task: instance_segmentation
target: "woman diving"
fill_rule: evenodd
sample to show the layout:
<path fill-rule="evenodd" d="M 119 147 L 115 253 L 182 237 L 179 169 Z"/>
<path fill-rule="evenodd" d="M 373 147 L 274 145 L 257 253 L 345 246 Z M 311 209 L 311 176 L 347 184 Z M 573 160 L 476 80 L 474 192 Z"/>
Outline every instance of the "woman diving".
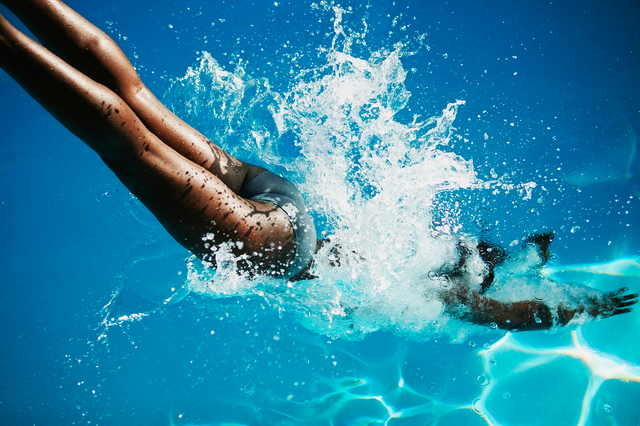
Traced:
<path fill-rule="evenodd" d="M 4 17 L 0 16 L 0 66 L 55 118 L 96 152 L 121 181 L 155 216 L 169 233 L 183 246 L 204 260 L 212 260 L 212 248 L 227 245 L 239 260 L 239 270 L 249 275 L 265 274 L 293 281 L 311 278 L 312 258 L 317 248 L 315 228 L 305 208 L 302 197 L 293 184 L 260 167 L 243 162 L 231 156 L 168 110 L 146 87 L 125 55 L 111 38 L 59 0 L 1 0 L 3 4 L 17 16 L 44 45 L 38 43 L 12 26 Z M 439 294 L 449 315 L 478 324 L 493 324 L 508 330 L 546 329 L 569 324 L 576 315 L 585 314 L 593 318 L 602 318 L 628 312 L 637 301 L 637 294 L 625 294 L 625 289 L 593 296 L 571 306 L 549 306 L 539 301 L 501 302 L 486 295 L 485 291 L 493 279 L 493 266 L 503 261 L 491 255 L 481 243 L 460 245 L 458 265 L 441 273 L 453 284 Z M 543 257 L 548 248 L 545 237 L 531 239 Z M 470 271 L 471 259 L 477 259 L 486 266 L 478 273 Z"/>

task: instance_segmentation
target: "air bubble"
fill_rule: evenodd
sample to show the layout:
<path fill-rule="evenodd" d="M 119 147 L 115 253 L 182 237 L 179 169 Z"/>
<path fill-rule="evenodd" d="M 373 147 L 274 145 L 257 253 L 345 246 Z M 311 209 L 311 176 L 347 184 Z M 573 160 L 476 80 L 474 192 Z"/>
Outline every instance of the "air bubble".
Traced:
<path fill-rule="evenodd" d="M 429 384 L 428 390 L 431 395 L 435 396 L 439 396 L 441 392 L 440 390 L 440 386 L 437 383 L 433 382 Z"/>
<path fill-rule="evenodd" d="M 482 373 L 476 377 L 476 383 L 483 387 L 486 386 L 490 383 L 490 378 L 488 374 L 486 373 Z"/>
<path fill-rule="evenodd" d="M 442 357 L 438 363 L 438 366 L 443 369 L 446 370 L 450 369 L 453 365 L 453 363 L 449 358 L 445 357 L 443 359 Z"/>
<path fill-rule="evenodd" d="M 544 295 L 544 290 L 541 288 L 533 288 L 532 290 L 531 288 L 531 293 L 533 300 L 537 302 L 541 302 L 544 301 L 545 293 Z"/>
<path fill-rule="evenodd" d="M 472 410 L 477 414 L 483 416 L 485 415 L 485 411 L 481 408 L 483 404 L 482 403 L 482 399 L 481 397 L 477 397 L 472 401 L 471 406 Z"/>

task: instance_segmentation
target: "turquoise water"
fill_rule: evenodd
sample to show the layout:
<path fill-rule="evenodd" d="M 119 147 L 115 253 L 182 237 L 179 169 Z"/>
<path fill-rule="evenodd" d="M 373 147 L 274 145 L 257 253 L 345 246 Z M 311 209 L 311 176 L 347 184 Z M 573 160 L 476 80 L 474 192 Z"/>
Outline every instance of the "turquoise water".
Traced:
<path fill-rule="evenodd" d="M 631 2 L 585 2 L 572 6 L 553 3 L 373 1 L 369 4 L 292 2 L 139 2 L 69 3 L 119 42 L 146 82 L 175 112 L 236 156 L 266 166 L 299 184 L 321 231 L 357 253 L 341 268 L 320 267 L 321 280 L 293 285 L 270 280 L 246 281 L 233 275 L 233 262 L 214 272 L 188 256 L 84 144 L 74 139 L 4 74 L 0 74 L 0 160 L 3 291 L 0 314 L 0 424 L 351 425 L 633 425 L 640 414 L 639 319 L 637 312 L 567 330 L 515 334 L 464 324 L 443 315 L 437 301 L 429 297 L 429 272 L 451 256 L 447 234 L 479 235 L 515 251 L 528 232 L 555 229 L 554 256 L 545 274 L 565 284 L 575 282 L 605 290 L 626 286 L 640 291 L 637 133 L 640 123 L 639 7 Z"/>

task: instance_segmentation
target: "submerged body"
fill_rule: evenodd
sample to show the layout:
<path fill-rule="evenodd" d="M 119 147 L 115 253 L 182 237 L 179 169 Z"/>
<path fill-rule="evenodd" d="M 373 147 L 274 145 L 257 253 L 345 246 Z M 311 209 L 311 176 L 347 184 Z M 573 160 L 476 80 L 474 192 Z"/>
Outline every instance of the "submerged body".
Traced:
<path fill-rule="evenodd" d="M 17 15 L 47 48 L 20 32 L 0 16 L 0 66 L 66 127 L 96 152 L 129 190 L 142 201 L 176 240 L 203 260 L 214 261 L 216 251 L 222 246 L 238 259 L 239 271 L 249 277 L 262 274 L 294 280 L 314 278 L 312 256 L 317 247 L 314 227 L 300 195 L 293 185 L 260 167 L 243 162 L 231 156 L 168 110 L 144 85 L 129 61 L 112 39 L 58 0 L 1 0 L 5 5 Z M 571 306 L 547 306 L 544 302 L 527 300 L 503 302 L 491 297 L 487 291 L 493 280 L 493 268 L 504 260 L 489 253 L 486 246 L 482 244 L 460 246 L 460 261 L 449 270 L 440 272 L 449 282 L 434 296 L 443 301 L 446 314 L 478 324 L 492 324 L 507 330 L 545 329 L 569 324 L 576 315 L 585 314 L 593 319 L 629 312 L 638 295 L 624 295 L 625 290 L 599 294 Z M 545 259 L 550 241 L 539 239 L 534 242 Z M 473 257 L 480 269 L 473 271 L 468 260 Z"/>
<path fill-rule="evenodd" d="M 556 288 L 559 283 L 541 276 L 541 270 L 549 258 L 549 247 L 553 239 L 553 233 L 535 234 L 527 238 L 521 252 L 513 256 L 515 260 L 508 261 L 504 250 L 497 246 L 491 246 L 482 242 L 473 249 L 461 244 L 461 255 L 455 269 L 442 273 L 452 285 L 440 293 L 445 306 L 445 312 L 466 321 L 511 331 L 541 330 L 581 323 L 594 319 L 606 318 L 631 311 L 631 306 L 637 303 L 637 294 L 624 294 L 629 289 L 623 288 L 605 293 L 573 283 L 571 295 L 566 288 L 560 300 L 556 300 L 555 305 L 550 303 L 551 294 L 544 299 L 522 300 L 522 294 L 518 295 L 520 300 L 499 300 L 492 290 L 496 276 L 495 271 L 501 268 L 507 269 L 506 279 L 515 281 L 514 286 L 520 285 L 521 293 L 525 292 L 525 281 L 534 280 L 532 286 L 543 292 L 550 292 L 551 287 Z M 468 265 L 482 263 L 480 268 Z M 519 273 L 523 269 L 527 270 L 523 273 Z"/>

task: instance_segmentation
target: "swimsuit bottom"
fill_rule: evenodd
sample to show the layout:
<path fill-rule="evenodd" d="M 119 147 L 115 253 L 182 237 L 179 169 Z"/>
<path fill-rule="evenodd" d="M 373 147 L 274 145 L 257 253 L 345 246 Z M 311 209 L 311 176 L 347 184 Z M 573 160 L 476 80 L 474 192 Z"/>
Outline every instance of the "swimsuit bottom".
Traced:
<path fill-rule="evenodd" d="M 287 279 L 296 275 L 306 267 L 311 261 L 312 257 L 316 250 L 316 230 L 312 219 L 308 214 L 301 194 L 293 183 L 269 171 L 265 171 L 256 176 L 246 185 L 242 189 L 238 195 L 249 200 L 265 202 L 275 206 L 282 210 L 288 218 L 294 231 L 295 247 L 295 256 L 293 261 L 283 277 Z"/>

